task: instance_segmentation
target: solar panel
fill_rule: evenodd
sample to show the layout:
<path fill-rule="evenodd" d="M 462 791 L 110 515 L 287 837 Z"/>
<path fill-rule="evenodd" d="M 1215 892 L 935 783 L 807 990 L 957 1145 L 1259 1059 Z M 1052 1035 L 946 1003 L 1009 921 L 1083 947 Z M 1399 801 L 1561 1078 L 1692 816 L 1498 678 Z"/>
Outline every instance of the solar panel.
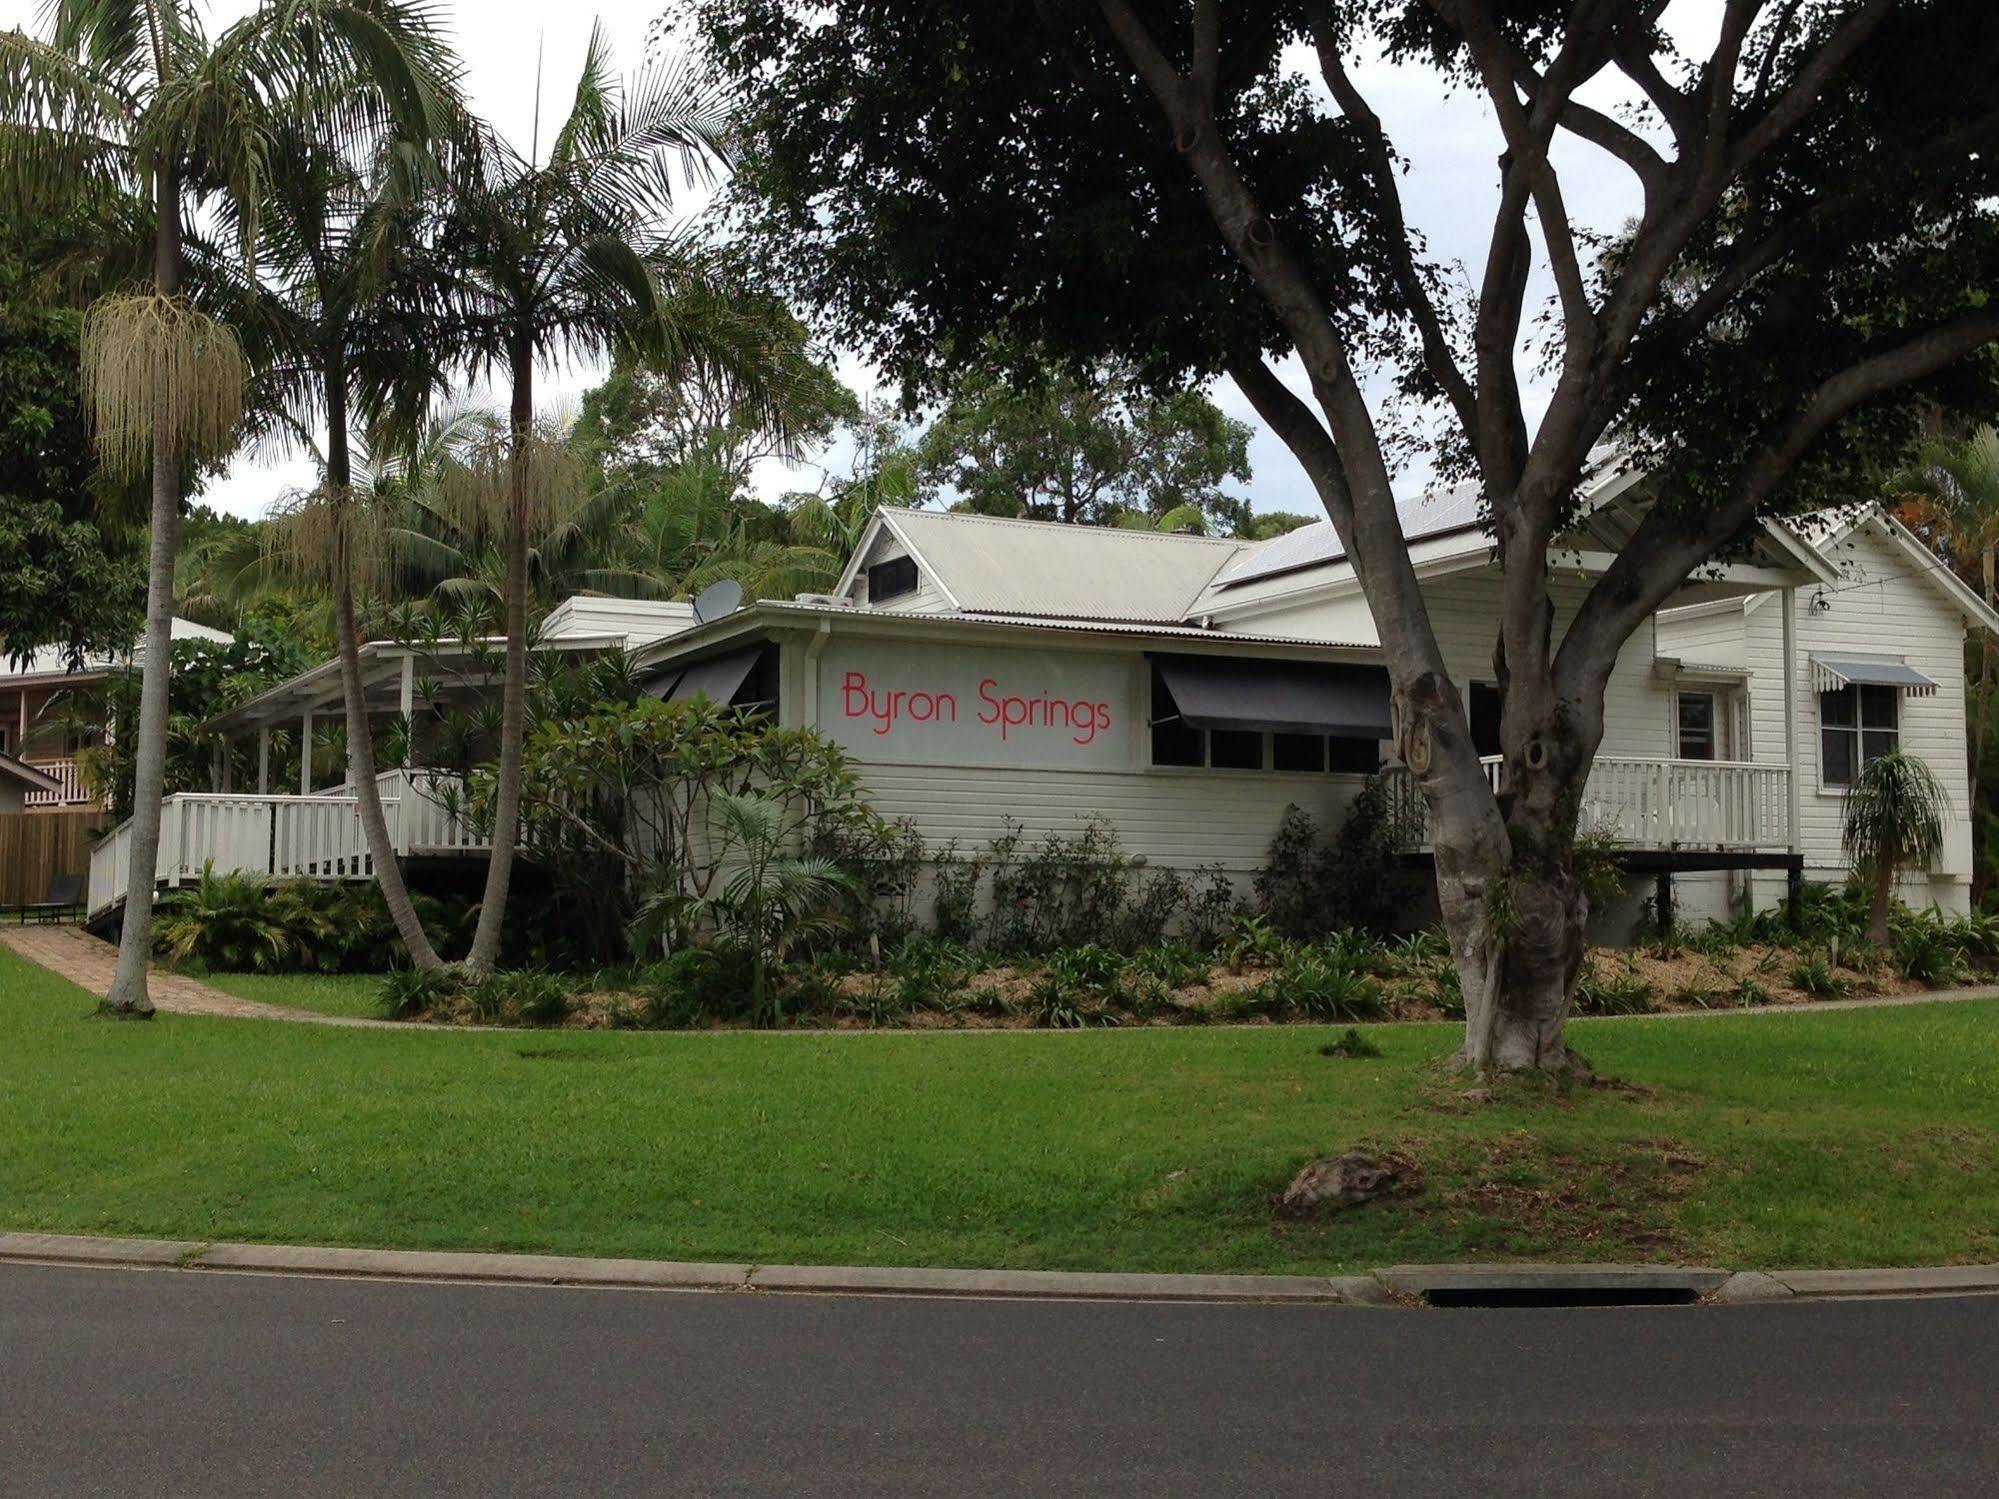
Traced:
<path fill-rule="evenodd" d="M 1218 586 L 1233 586 L 1301 568 L 1340 560 L 1346 555 L 1331 522 L 1321 520 L 1273 539 L 1234 559 L 1217 580 Z M 1405 541 L 1414 541 L 1474 524 L 1480 519 L 1481 489 L 1474 481 L 1445 490 L 1412 497 L 1396 503 Z"/>

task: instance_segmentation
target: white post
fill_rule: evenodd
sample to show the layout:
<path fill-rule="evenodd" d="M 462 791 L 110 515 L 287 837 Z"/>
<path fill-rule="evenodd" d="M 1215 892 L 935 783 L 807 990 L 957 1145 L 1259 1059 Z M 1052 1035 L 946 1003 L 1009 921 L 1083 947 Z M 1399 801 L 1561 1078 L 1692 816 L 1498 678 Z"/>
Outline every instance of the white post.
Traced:
<path fill-rule="evenodd" d="M 314 720 L 314 711 L 309 707 L 304 710 L 302 717 L 300 749 L 301 760 L 300 773 L 300 796 L 310 796 L 313 789 L 312 766 L 312 747 Z"/>
<path fill-rule="evenodd" d="M 1784 737 L 1787 766 L 1787 848 L 1793 855 L 1800 851 L 1802 771 L 1799 754 L 1798 711 L 1796 675 L 1797 665 L 1796 588 L 1785 588 L 1780 595 L 1783 610 L 1782 631 L 1784 712 Z"/>
<path fill-rule="evenodd" d="M 258 745 L 258 771 L 257 790 L 260 795 L 269 795 L 270 730 L 269 725 L 265 724 L 259 728 Z"/>
<path fill-rule="evenodd" d="M 400 711 L 406 723 L 410 720 L 413 714 L 414 698 L 414 655 L 406 652 L 403 656 L 401 664 L 400 691 L 399 703 Z"/>

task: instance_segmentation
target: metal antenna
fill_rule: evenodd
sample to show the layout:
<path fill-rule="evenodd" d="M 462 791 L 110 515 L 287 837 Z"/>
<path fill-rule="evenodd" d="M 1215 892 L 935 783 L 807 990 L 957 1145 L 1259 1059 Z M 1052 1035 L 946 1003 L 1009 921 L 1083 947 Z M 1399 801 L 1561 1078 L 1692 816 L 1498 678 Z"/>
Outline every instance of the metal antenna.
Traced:
<path fill-rule="evenodd" d="M 545 48 L 545 29 L 538 33 L 536 79 L 533 112 L 533 122 L 531 128 L 530 169 L 538 167 L 538 144 L 543 72 L 543 56 Z"/>

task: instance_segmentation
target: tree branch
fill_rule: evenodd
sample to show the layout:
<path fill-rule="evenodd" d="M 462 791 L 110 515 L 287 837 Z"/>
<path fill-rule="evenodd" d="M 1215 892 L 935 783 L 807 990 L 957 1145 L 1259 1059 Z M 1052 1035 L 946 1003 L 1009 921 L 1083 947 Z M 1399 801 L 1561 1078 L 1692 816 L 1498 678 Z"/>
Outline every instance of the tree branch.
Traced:
<path fill-rule="evenodd" d="M 1392 272 L 1409 305 L 1423 344 L 1425 366 L 1449 400 L 1469 441 L 1475 439 L 1477 420 L 1476 398 L 1456 360 L 1435 305 L 1415 259 L 1396 177 L 1394 156 L 1379 118 L 1354 84 L 1340 55 L 1338 38 L 1326 0 L 1315 0 L 1308 10 L 1310 29 L 1323 76 L 1341 111 L 1357 129 L 1380 202 Z"/>
<path fill-rule="evenodd" d="M 1999 337 L 1999 307 L 1985 307 L 1935 327 L 1863 359 L 1821 382 L 1800 407 L 1739 469 L 1735 497 L 1711 510 L 1701 524 L 1690 529 L 1655 505 L 1640 524 L 1610 569 L 1598 580 L 1570 625 L 1556 660 L 1557 686 L 1563 696 L 1601 690 L 1625 641 L 1704 562 L 1748 526 L 1816 440 L 1836 422 L 1870 399 L 1933 374 Z"/>

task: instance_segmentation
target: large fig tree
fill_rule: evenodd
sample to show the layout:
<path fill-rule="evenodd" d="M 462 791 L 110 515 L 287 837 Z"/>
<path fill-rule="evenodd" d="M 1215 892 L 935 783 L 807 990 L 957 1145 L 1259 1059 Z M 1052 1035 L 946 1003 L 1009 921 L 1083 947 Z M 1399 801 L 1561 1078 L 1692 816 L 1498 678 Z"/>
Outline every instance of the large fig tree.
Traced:
<path fill-rule="evenodd" d="M 1587 911 L 1572 859 L 1580 790 L 1603 734 L 1605 686 L 1623 644 L 1696 570 L 1741 544 L 1758 517 L 1823 501 L 1846 469 L 1908 439 L 1922 403 L 1989 408 L 1999 308 L 1987 295 L 1999 266 L 1999 8 L 1945 0 L 1426 0 L 991 0 L 685 0 L 708 43 L 746 92 L 746 222 L 800 298 L 822 310 L 835 333 L 920 389 L 995 335 L 1082 359 L 1130 358 L 1160 381 L 1228 374 L 1305 470 L 1357 569 L 1394 683 L 1400 753 L 1428 799 L 1440 898 L 1468 1002 L 1467 1063 L 1559 1069 Z M 1477 478 L 1504 583 L 1493 648 L 1502 708 L 1503 795 L 1485 777 L 1401 534 L 1391 491 L 1396 414 L 1417 409 L 1439 472 Z M 1413 131 L 1395 138 L 1371 101 L 1386 59 L 1482 106 L 1453 118 L 1490 131 L 1495 173 L 1489 200 L 1466 202 L 1483 261 L 1442 265 L 1405 214 L 1404 190 L 1430 167 Z M 1573 518 L 1586 455 L 1606 439 L 1642 446 L 1659 495 L 1629 546 L 1558 629 L 1549 552 Z M 1564 195 L 1583 159 L 1631 185 L 1635 220 L 1591 221 Z"/>

